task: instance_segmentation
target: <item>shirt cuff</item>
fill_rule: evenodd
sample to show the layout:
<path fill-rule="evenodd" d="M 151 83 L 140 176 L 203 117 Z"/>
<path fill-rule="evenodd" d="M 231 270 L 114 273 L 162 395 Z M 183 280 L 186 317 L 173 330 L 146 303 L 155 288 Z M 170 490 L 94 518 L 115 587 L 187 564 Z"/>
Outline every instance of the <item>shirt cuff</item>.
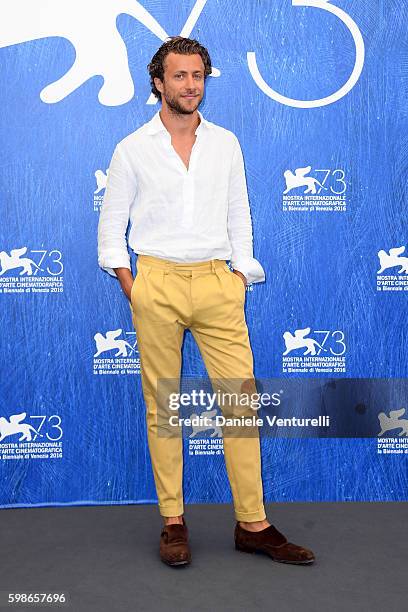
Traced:
<path fill-rule="evenodd" d="M 252 257 L 238 257 L 232 261 L 231 259 L 231 264 L 234 270 L 241 272 L 247 279 L 247 284 L 261 282 L 265 282 L 265 274 L 264 270 L 259 261 Z"/>
<path fill-rule="evenodd" d="M 126 254 L 121 251 L 113 249 L 111 253 L 106 253 L 98 257 L 98 263 L 100 267 L 111 275 L 117 277 L 114 268 L 128 268 L 131 272 L 130 257 L 126 251 Z"/>

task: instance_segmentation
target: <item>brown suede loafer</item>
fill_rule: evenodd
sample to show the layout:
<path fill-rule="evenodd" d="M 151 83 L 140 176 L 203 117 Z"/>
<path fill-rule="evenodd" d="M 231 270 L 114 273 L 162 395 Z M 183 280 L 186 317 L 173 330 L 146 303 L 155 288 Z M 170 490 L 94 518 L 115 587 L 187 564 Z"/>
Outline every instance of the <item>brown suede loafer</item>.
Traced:
<path fill-rule="evenodd" d="M 259 552 L 267 554 L 275 561 L 286 563 L 299 564 L 309 564 L 314 562 L 315 558 L 313 552 L 309 549 L 301 547 L 289 542 L 283 534 L 281 533 L 272 525 L 260 531 L 255 532 L 251 532 L 241 527 L 237 521 L 234 534 L 236 549 L 245 552 Z"/>
<path fill-rule="evenodd" d="M 173 566 L 188 565 L 191 561 L 191 554 L 188 541 L 188 531 L 184 516 L 183 517 L 183 524 L 175 524 L 165 525 L 161 531 L 160 544 L 160 557 L 163 562 L 169 565 Z"/>

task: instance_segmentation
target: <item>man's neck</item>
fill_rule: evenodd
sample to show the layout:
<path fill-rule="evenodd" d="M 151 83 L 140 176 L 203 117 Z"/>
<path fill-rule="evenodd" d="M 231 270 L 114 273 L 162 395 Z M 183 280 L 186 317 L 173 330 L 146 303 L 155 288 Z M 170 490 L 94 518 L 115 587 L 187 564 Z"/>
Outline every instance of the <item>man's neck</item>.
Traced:
<path fill-rule="evenodd" d="M 159 113 L 162 122 L 165 127 L 172 136 L 181 137 L 186 137 L 193 136 L 197 128 L 201 121 L 197 110 L 190 114 L 185 114 L 177 113 L 166 107 L 162 106 L 162 107 Z"/>

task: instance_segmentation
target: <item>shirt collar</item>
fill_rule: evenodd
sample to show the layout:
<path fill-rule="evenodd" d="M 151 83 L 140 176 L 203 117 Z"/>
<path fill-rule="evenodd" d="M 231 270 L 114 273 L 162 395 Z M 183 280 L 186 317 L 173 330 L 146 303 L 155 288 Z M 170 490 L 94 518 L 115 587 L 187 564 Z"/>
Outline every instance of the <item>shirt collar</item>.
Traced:
<path fill-rule="evenodd" d="M 156 113 L 148 123 L 147 128 L 149 134 L 152 135 L 162 131 L 168 132 L 162 121 L 160 117 L 159 110 Z M 200 129 L 204 126 L 204 128 L 210 128 L 211 124 L 204 118 L 200 111 L 197 112 L 200 118 L 200 123 L 197 128 L 195 133 L 196 135 Z"/>

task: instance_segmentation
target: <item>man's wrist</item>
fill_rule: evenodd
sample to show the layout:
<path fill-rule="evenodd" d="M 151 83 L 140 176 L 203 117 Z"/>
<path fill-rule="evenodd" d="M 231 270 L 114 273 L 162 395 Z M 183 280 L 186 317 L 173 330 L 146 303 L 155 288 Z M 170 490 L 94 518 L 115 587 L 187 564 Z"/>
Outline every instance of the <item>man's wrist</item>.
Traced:
<path fill-rule="evenodd" d="M 119 281 L 122 286 L 125 285 L 131 281 L 133 281 L 133 277 L 131 271 L 129 268 L 121 267 L 117 268 L 113 268 Z"/>

